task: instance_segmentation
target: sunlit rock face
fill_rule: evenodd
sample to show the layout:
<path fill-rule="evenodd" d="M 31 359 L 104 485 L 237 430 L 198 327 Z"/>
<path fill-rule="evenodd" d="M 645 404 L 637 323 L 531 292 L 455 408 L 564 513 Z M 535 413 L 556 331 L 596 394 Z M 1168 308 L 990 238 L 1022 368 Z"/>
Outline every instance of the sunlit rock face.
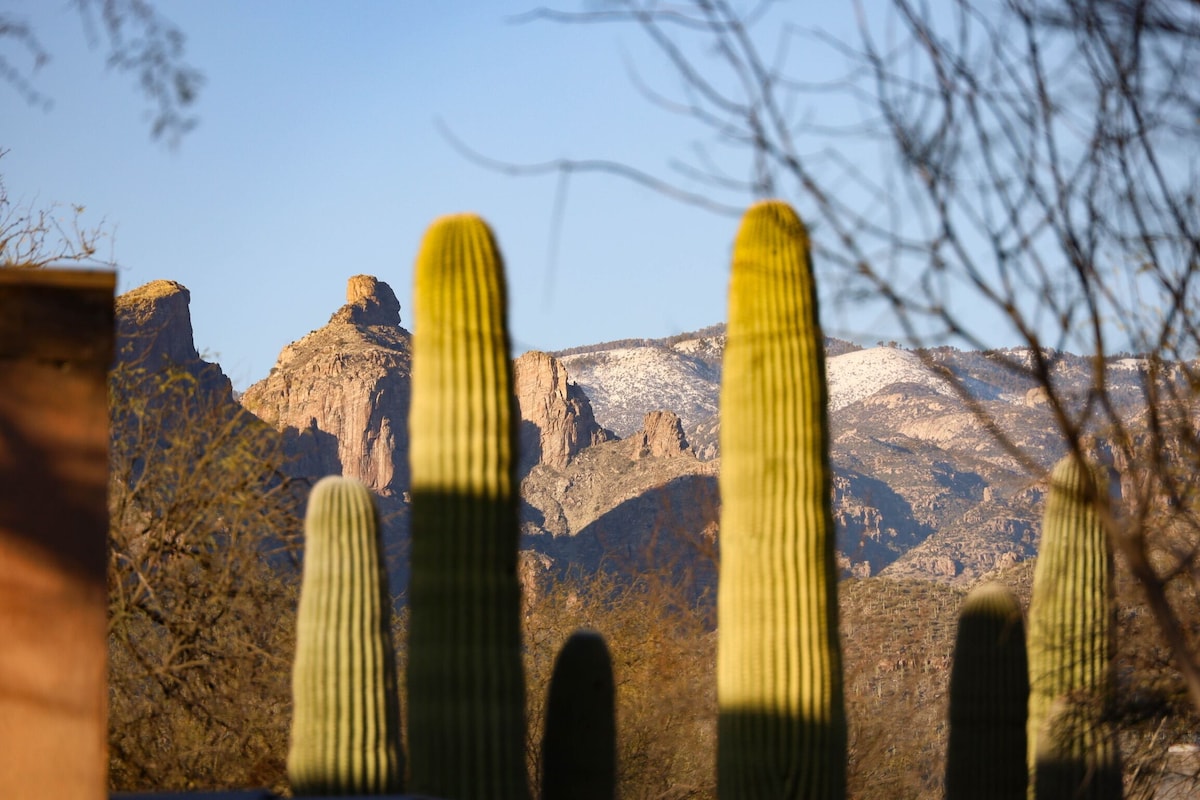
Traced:
<path fill-rule="evenodd" d="M 659 457 L 670 458 L 691 453 L 679 416 L 672 411 L 651 411 L 645 416 L 642 428 L 631 437 L 632 443 L 631 453 L 633 458 Z"/>
<path fill-rule="evenodd" d="M 312 477 L 335 473 L 357 478 L 383 498 L 401 498 L 408 488 L 407 425 L 411 380 L 410 333 L 400 326 L 400 306 L 391 287 L 371 276 L 357 275 L 348 280 L 347 303 L 333 314 L 328 324 L 284 348 L 269 376 L 248 388 L 241 399 L 244 406 L 287 436 L 302 474 Z"/>
<path fill-rule="evenodd" d="M 572 458 L 585 448 L 615 437 L 596 422 L 589 400 L 580 388 L 569 382 L 567 370 L 558 359 L 539 351 L 529 351 L 516 360 L 514 367 L 514 383 L 521 422 L 521 472 L 525 473 L 536 464 L 543 464 L 558 470 L 564 469 Z"/>

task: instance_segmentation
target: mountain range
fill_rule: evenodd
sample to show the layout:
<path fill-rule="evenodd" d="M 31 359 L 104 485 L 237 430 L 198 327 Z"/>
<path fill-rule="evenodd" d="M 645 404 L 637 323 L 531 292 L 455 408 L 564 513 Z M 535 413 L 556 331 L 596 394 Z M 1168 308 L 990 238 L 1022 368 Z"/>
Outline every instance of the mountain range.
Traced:
<path fill-rule="evenodd" d="M 514 361 L 514 379 L 519 421 L 523 569 L 560 572 L 572 569 L 668 569 L 693 577 L 699 590 L 713 587 L 719 515 L 719 394 L 725 329 L 716 326 L 659 340 L 633 340 L 584 346 L 555 353 L 528 352 Z M 996 439 L 962 398 L 915 353 L 895 346 L 868 347 L 830 338 L 826 343 L 838 563 L 845 576 L 907 576 L 963 585 L 1034 555 L 1043 487 Z M 125 351 L 204 373 L 209 390 L 244 407 L 280 433 L 294 458 L 294 473 L 310 480 L 335 472 L 359 478 L 376 493 L 383 513 L 394 581 L 402 588 L 408 528 L 407 418 L 411 383 L 411 335 L 401 324 L 399 303 L 389 285 L 368 275 L 350 277 L 345 301 L 324 326 L 285 346 L 272 372 L 236 398 L 218 366 L 199 361 L 192 338 L 186 287 L 159 280 L 120 297 L 117 316 Z M 1022 358 L 1022 351 L 980 352 L 947 348 L 924 354 L 970 386 L 971 394 L 1036 464 L 1046 468 L 1062 454 L 1043 391 L 1004 366 L 1004 359 Z M 1078 356 L 1056 353 L 1054 379 L 1083 398 L 1087 391 L 1088 364 Z M 1137 402 L 1136 361 L 1115 363 L 1114 380 L 1129 375 L 1125 398 Z"/>

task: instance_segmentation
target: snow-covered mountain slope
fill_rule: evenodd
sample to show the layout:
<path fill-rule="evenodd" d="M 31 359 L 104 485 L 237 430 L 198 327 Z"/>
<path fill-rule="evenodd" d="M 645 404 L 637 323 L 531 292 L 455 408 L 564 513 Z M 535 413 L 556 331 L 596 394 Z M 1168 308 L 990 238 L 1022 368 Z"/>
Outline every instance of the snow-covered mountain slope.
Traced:
<path fill-rule="evenodd" d="M 898 383 L 917 384 L 947 396 L 953 396 L 952 390 L 923 364 L 918 356 L 912 352 L 890 347 L 874 347 L 829 358 L 826 365 L 830 410 L 835 411 Z"/>
<path fill-rule="evenodd" d="M 561 356 L 572 381 L 583 388 L 591 402 L 597 421 L 623 438 L 639 430 L 646 413 L 657 410 L 675 411 L 685 426 L 716 414 L 720 375 L 720 353 L 723 343 L 690 340 L 671 346 L 656 343 L 638 346 L 626 346 Z"/>
<path fill-rule="evenodd" d="M 597 420 L 623 438 L 638 430 L 646 413 L 656 410 L 669 410 L 678 414 L 686 429 L 717 414 L 724 336 L 720 335 L 632 344 L 627 343 L 559 356 L 574 383 L 582 387 L 590 400 Z M 923 365 L 915 353 L 892 347 L 877 347 L 858 351 L 846 343 L 831 340 L 827 369 L 831 410 L 835 411 L 898 383 L 917 384 L 949 396 L 950 390 Z"/>

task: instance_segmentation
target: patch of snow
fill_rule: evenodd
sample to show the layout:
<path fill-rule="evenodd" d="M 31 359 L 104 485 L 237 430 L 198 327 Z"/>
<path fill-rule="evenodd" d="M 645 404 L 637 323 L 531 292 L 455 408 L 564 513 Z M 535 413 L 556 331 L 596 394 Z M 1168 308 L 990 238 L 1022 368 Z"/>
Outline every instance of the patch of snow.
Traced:
<path fill-rule="evenodd" d="M 898 383 L 920 384 L 946 396 L 953 396 L 952 390 L 923 364 L 917 355 L 908 351 L 887 347 L 876 347 L 843 354 L 827 360 L 827 377 L 829 396 L 829 410 L 834 411 L 870 396 L 891 385 Z"/>
<path fill-rule="evenodd" d="M 571 380 L 582 388 L 589 398 L 597 421 L 624 438 L 640 429 L 645 414 L 659 409 L 677 413 L 685 426 L 716 413 L 720 368 L 703 359 L 663 347 L 646 346 L 642 347 L 623 347 L 561 357 Z"/>
<path fill-rule="evenodd" d="M 1147 369 L 1147 363 L 1146 359 L 1129 357 L 1111 361 L 1107 364 L 1112 369 L 1116 369 L 1126 371 L 1142 371 Z"/>
<path fill-rule="evenodd" d="M 683 354 L 694 356 L 708 360 L 719 360 L 723 352 L 725 343 L 725 335 L 713 337 L 704 337 L 680 341 L 673 345 L 672 349 Z"/>
<path fill-rule="evenodd" d="M 597 421 L 623 438 L 639 430 L 646 412 L 669 409 L 679 415 L 686 428 L 717 413 L 721 372 L 717 348 L 725 342 L 706 337 L 677 343 L 673 347 L 651 346 L 630 346 L 563 356 L 561 360 L 567 370 L 571 381 L 581 387 L 589 398 Z M 830 411 L 838 410 L 898 383 L 916 384 L 953 398 L 953 392 L 923 364 L 915 353 L 895 348 L 877 347 L 845 353 L 827 360 Z"/>

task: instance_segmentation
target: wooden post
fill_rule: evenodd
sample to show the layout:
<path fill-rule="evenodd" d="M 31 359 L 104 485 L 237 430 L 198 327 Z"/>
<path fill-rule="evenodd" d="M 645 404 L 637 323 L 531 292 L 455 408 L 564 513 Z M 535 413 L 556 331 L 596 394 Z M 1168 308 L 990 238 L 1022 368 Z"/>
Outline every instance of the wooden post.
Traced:
<path fill-rule="evenodd" d="M 108 443 L 107 374 L 114 353 L 114 273 L 91 271 L 0 269 L 0 785 L 5 798 L 105 798 L 107 794 L 107 695 L 106 592 Z"/>

